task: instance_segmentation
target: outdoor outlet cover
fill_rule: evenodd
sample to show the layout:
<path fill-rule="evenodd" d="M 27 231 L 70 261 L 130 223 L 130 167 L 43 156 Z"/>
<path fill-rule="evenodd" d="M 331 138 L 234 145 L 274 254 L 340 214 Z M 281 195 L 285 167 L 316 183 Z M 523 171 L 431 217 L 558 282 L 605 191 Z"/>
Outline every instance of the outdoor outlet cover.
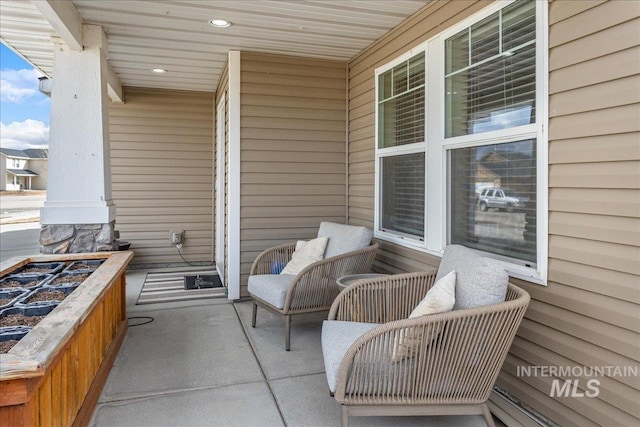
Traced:
<path fill-rule="evenodd" d="M 178 244 L 182 243 L 184 231 L 172 231 L 171 234 L 171 240 L 172 244 Z"/>

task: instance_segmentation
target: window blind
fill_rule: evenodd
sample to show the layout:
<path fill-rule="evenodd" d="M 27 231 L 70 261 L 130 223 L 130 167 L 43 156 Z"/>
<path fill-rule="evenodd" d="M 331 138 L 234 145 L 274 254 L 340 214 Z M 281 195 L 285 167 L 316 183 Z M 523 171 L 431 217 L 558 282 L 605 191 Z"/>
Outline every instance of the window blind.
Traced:
<path fill-rule="evenodd" d="M 425 101 L 424 87 L 425 81 L 425 73 L 424 52 L 387 71 L 379 76 L 378 132 L 379 138 L 378 144 L 379 148 L 387 148 L 416 143 L 424 141 Z"/>
<path fill-rule="evenodd" d="M 425 177 L 425 153 L 420 153 L 401 155 L 381 158 L 382 184 L 381 228 L 385 231 L 391 231 L 424 239 Z"/>
<path fill-rule="evenodd" d="M 521 0 L 453 36 L 445 41 L 445 61 L 446 137 L 453 137 L 535 123 L 535 72 L 536 68 L 535 55 L 535 2 Z"/>

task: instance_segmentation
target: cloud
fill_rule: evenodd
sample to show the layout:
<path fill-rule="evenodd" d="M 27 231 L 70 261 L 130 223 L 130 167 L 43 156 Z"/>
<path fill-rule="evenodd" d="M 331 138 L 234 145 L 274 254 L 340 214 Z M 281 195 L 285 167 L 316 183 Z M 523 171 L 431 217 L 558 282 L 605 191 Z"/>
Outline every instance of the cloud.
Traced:
<path fill-rule="evenodd" d="M 19 122 L 13 122 L 7 125 L 0 123 L 0 146 L 4 148 L 16 149 L 20 150 L 30 148 L 47 148 L 49 139 L 49 127 L 43 122 L 31 119 L 26 119 L 25 121 Z"/>
<path fill-rule="evenodd" d="M 11 69 L 5 69 L 0 71 L 0 100 L 5 102 L 20 103 L 26 99 L 40 94 L 38 77 L 43 75 L 35 69 L 30 70 L 26 69 L 15 70 Z"/>

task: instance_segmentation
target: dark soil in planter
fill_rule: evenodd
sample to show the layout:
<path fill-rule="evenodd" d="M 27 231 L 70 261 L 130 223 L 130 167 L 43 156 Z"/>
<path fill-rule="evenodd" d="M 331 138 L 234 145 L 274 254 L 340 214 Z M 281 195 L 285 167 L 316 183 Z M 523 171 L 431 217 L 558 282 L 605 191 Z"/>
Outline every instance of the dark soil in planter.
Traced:
<path fill-rule="evenodd" d="M 66 298 L 68 294 L 64 292 L 60 291 L 40 291 L 35 293 L 30 297 L 24 301 L 21 301 L 25 304 L 28 304 L 39 301 L 61 301 Z"/>
<path fill-rule="evenodd" d="M 80 283 L 84 281 L 91 274 L 87 274 L 67 275 L 62 275 L 52 280 L 48 285 L 53 286 L 62 284 L 67 283 Z"/>
<path fill-rule="evenodd" d="M 10 288 L 19 287 L 30 288 L 35 286 L 40 283 L 43 279 L 38 279 L 28 282 L 21 282 L 17 280 L 11 280 L 5 281 L 0 284 L 0 288 Z"/>
<path fill-rule="evenodd" d="M 79 264 L 74 264 L 69 267 L 68 267 L 67 271 L 84 270 L 95 269 L 95 266 L 82 263 L 77 263 Z"/>
<path fill-rule="evenodd" d="M 52 262 L 48 263 L 38 262 L 34 262 L 25 265 L 19 268 L 10 274 L 30 275 L 47 273 L 50 274 L 54 274 L 62 270 L 65 266 L 65 262 Z"/>
<path fill-rule="evenodd" d="M 85 260 L 83 261 L 75 261 L 70 264 L 64 271 L 91 270 L 91 271 L 95 270 L 103 264 L 105 260 Z"/>
<path fill-rule="evenodd" d="M 25 316 L 21 314 L 12 314 L 4 317 L 0 319 L 0 327 L 15 326 L 34 326 L 42 320 L 46 316 Z"/>
<path fill-rule="evenodd" d="M 10 340 L 6 341 L 0 342 L 0 353 L 6 353 L 14 346 L 20 341 L 17 340 Z"/>
<path fill-rule="evenodd" d="M 21 271 L 20 274 L 37 274 L 48 273 L 52 270 L 49 268 L 44 268 L 30 267 L 32 268 L 28 268 Z"/>

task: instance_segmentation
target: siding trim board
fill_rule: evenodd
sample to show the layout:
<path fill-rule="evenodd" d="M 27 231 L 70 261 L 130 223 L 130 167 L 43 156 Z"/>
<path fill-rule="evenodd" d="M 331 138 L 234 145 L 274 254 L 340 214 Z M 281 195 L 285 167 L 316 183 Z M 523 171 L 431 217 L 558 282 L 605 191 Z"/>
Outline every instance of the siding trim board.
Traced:
<path fill-rule="evenodd" d="M 241 187 L 241 121 L 241 53 L 237 51 L 230 51 L 229 56 L 228 121 L 229 125 L 228 148 L 228 182 L 225 187 L 228 200 L 227 214 L 228 228 L 227 270 L 228 280 L 227 284 L 228 294 L 228 299 L 232 300 L 239 299 L 241 295 L 240 243 L 241 223 L 240 201 Z"/>

